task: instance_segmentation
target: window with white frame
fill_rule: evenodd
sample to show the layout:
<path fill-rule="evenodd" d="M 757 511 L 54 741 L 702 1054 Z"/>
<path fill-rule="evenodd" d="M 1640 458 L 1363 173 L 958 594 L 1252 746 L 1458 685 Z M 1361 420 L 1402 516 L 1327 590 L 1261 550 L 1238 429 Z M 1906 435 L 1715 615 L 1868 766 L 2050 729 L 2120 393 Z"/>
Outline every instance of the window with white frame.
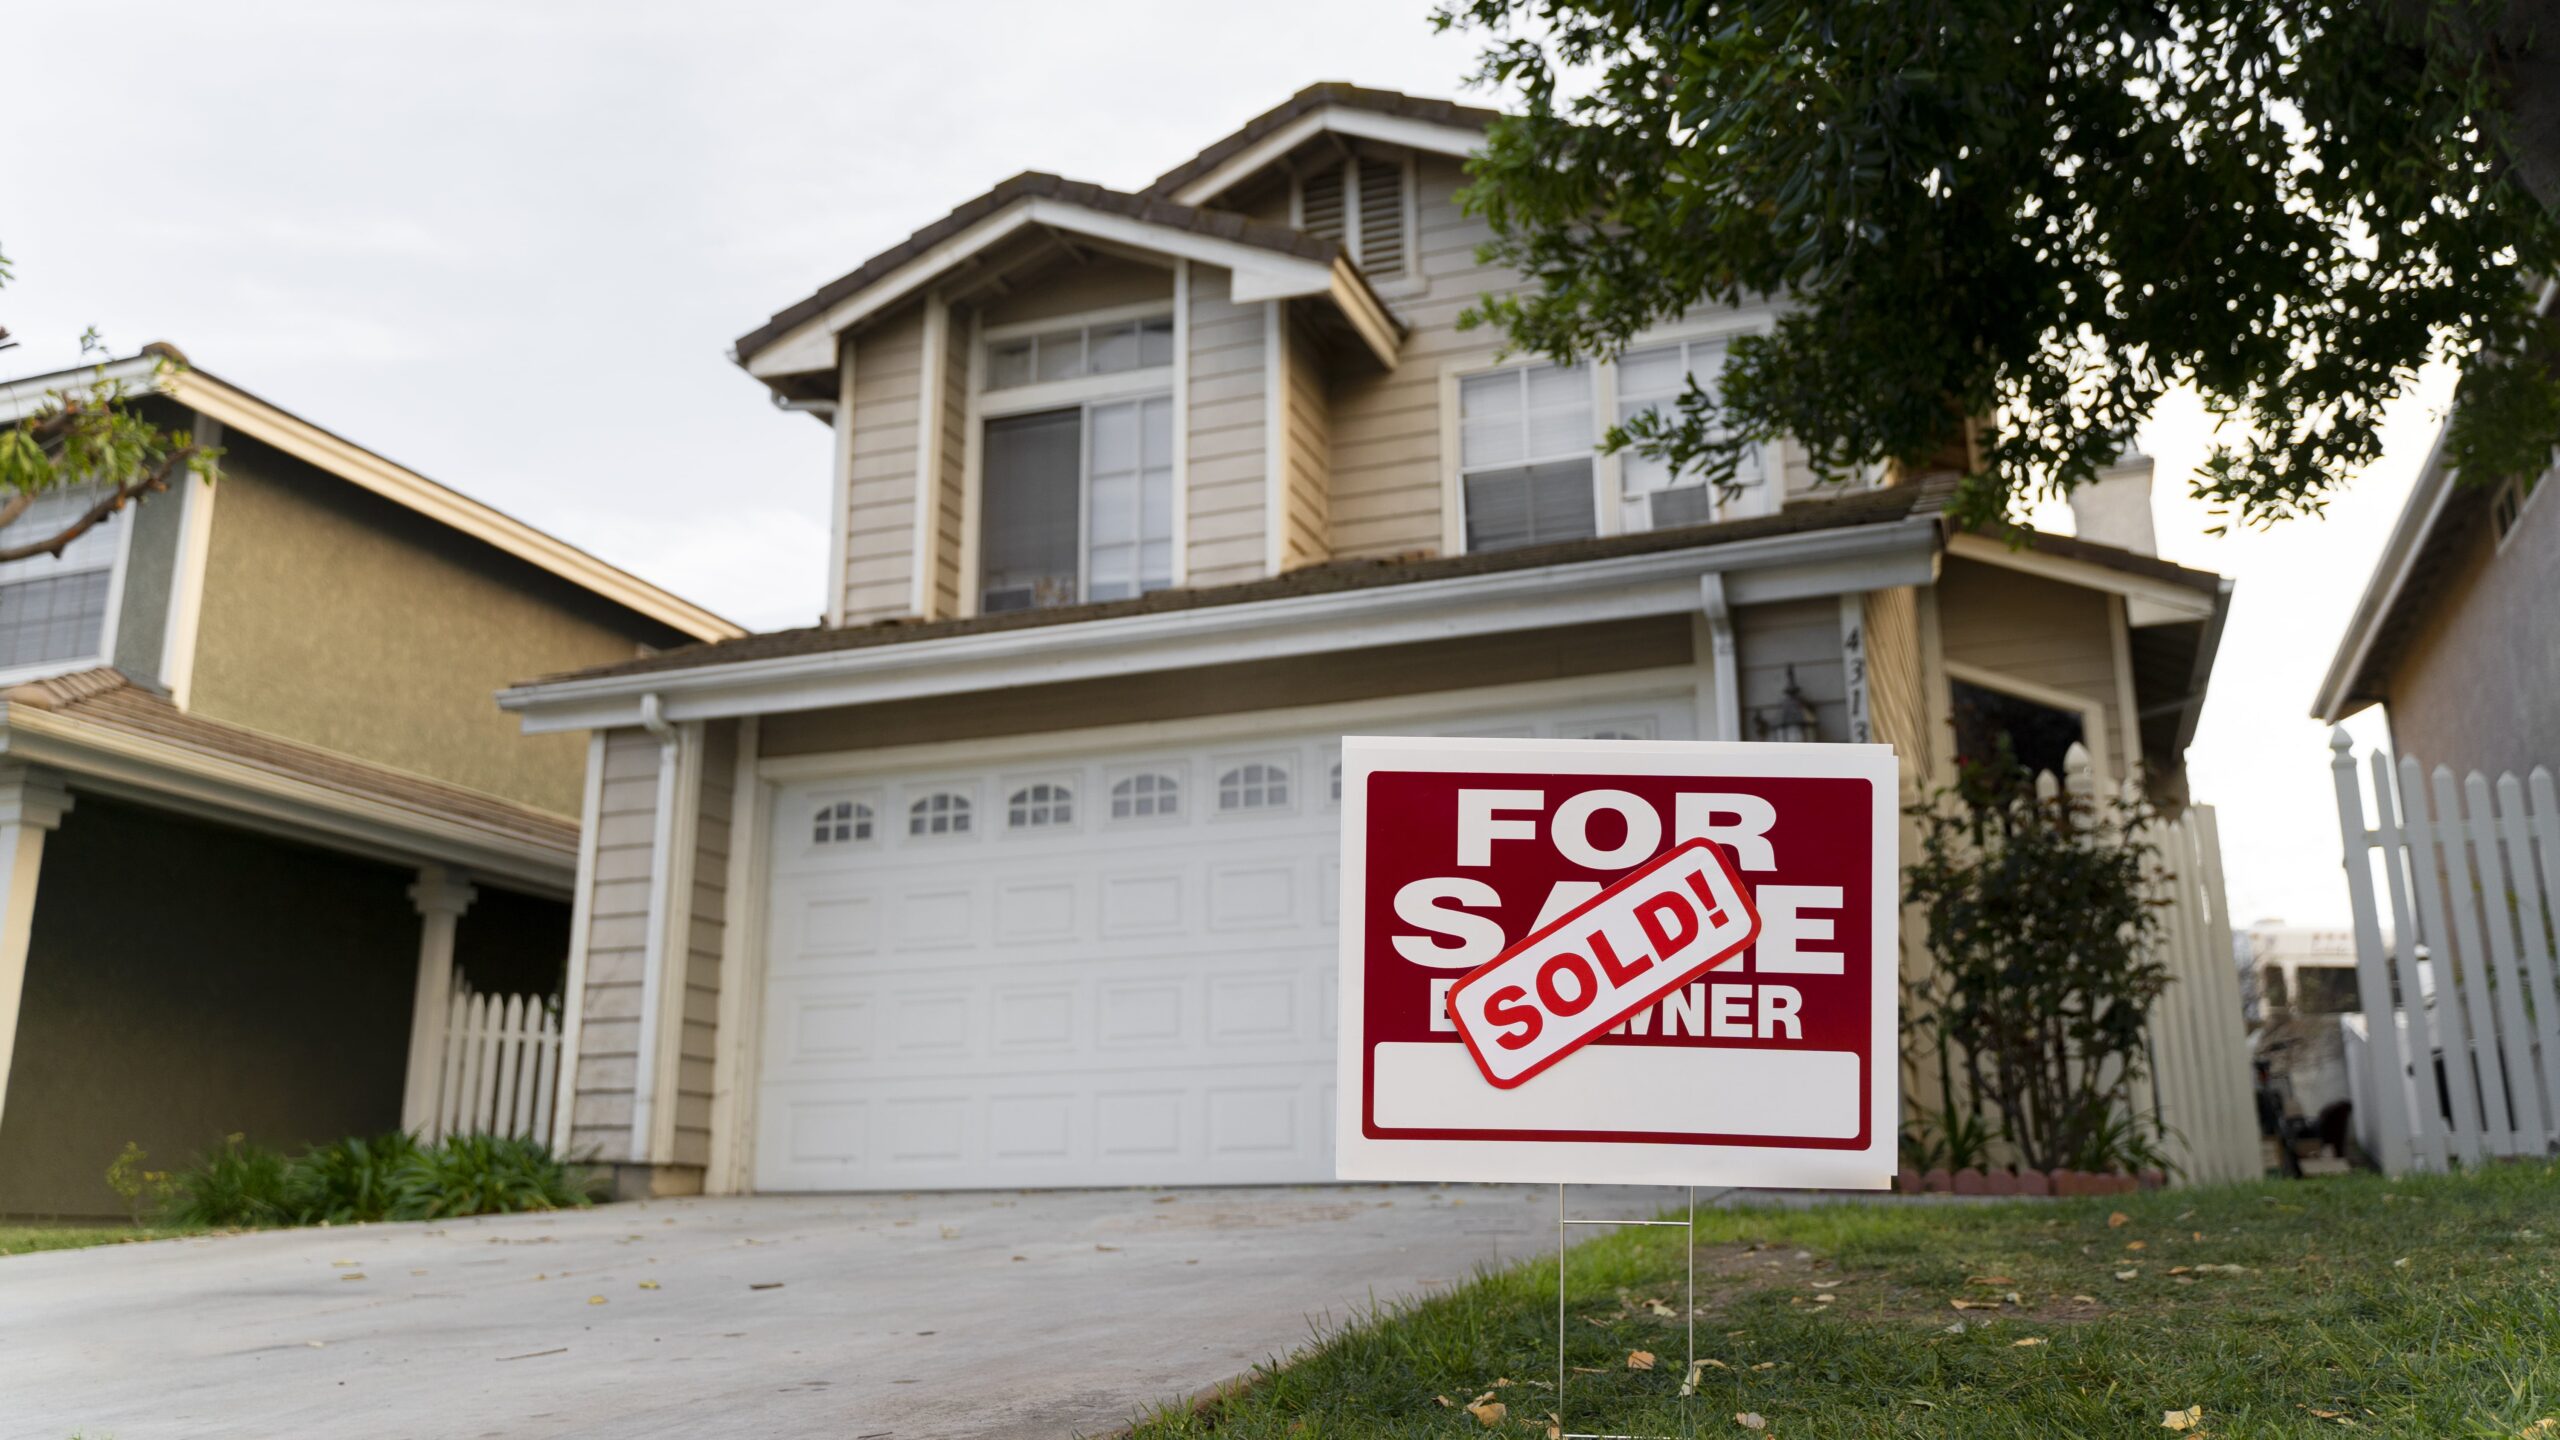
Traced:
<path fill-rule="evenodd" d="M 1025 786 L 1013 792 L 1007 803 L 1007 825 L 1016 830 L 1056 827 L 1071 824 L 1073 819 L 1073 800 L 1071 791 L 1066 785 L 1042 782 Z"/>
<path fill-rule="evenodd" d="M 1110 793 L 1111 817 L 1116 820 L 1162 818 L 1179 814 L 1180 782 L 1174 775 L 1160 772 L 1146 772 L 1121 778 L 1112 784 Z"/>
<path fill-rule="evenodd" d="M 985 388 L 991 391 L 1169 366 L 1173 360 L 1174 326 L 1170 314 L 1068 327 L 1047 332 L 988 342 Z"/>
<path fill-rule="evenodd" d="M 847 799 L 822 806 L 815 812 L 813 841 L 819 844 L 851 843 L 871 840 L 874 832 L 874 815 L 869 805 Z"/>
<path fill-rule="evenodd" d="M 1335 166 L 1297 178 L 1293 200 L 1298 228 L 1316 237 L 1341 242 L 1356 265 L 1372 279 L 1396 276 L 1407 271 L 1410 251 L 1411 209 L 1410 161 L 1404 157 L 1354 154 Z"/>
<path fill-rule="evenodd" d="M 2494 533 L 2498 544 L 2502 546 L 2512 533 L 2541 482 L 2541 471 L 2525 476 L 2511 477 L 2501 484 L 2493 497 L 2491 509 Z"/>
<path fill-rule="evenodd" d="M 1766 499 L 1759 490 L 1764 476 L 1759 450 L 1752 449 L 1732 476 L 1742 494 L 1728 503 L 1696 472 L 1675 475 L 1666 461 L 1630 449 L 1620 452 L 1623 528 L 1629 531 L 1666 528 L 1767 511 Z M 1626 352 L 1616 361 L 1616 420 L 1619 425 L 1650 411 L 1675 414 L 1693 376 L 1707 396 L 1717 396 L 1727 351 L 1724 339 L 1675 342 Z"/>
<path fill-rule="evenodd" d="M 1219 776 L 1217 792 L 1218 810 L 1229 812 L 1287 807 L 1289 800 L 1289 776 L 1286 768 L 1276 764 L 1256 762 L 1235 766 Z"/>
<path fill-rule="evenodd" d="M 1595 426 L 1591 367 L 1532 364 L 1464 377 L 1459 382 L 1460 475 L 1467 550 L 1498 550 L 1586 537 L 1597 533 L 1594 496 Z"/>
<path fill-rule="evenodd" d="M 949 792 L 937 792 L 917 799 L 909 807 L 908 834 L 913 837 L 964 835 L 971 830 L 971 804 L 966 796 Z"/>
<path fill-rule="evenodd" d="M 88 530 L 65 546 L 58 556 L 41 555 L 0 564 L 0 673 L 104 661 L 122 535 L 111 519 Z M 97 486 L 57 489 L 38 495 L 16 519 L 0 529 L 0 548 L 48 539 L 72 523 L 101 497 Z"/>
<path fill-rule="evenodd" d="M 987 420 L 981 471 L 980 610 L 990 613 L 1132 597 L 1171 585 L 1173 576 L 1173 513 L 1172 398 L 1152 395 Z"/>

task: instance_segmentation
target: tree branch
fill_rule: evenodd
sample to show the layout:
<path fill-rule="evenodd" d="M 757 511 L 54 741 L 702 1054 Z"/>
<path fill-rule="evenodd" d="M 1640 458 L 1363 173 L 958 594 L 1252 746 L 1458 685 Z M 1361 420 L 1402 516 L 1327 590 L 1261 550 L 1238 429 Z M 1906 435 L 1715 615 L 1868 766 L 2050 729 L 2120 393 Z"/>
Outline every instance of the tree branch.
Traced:
<path fill-rule="evenodd" d="M 58 557 L 70 543 L 146 493 L 166 492 L 169 479 L 178 472 L 198 453 L 198 447 L 191 444 L 177 448 L 152 469 L 113 488 L 71 524 L 47 539 L 11 547 L 0 547 L 0 564 L 45 554 Z M 0 525 L 17 518 L 33 502 L 33 492 L 21 492 L 0 507 Z"/>

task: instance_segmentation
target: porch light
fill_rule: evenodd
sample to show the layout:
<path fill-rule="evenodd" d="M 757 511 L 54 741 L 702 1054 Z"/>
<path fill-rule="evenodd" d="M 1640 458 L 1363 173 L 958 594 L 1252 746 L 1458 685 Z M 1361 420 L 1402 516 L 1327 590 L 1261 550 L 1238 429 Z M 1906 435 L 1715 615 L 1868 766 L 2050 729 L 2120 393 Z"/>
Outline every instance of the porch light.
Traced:
<path fill-rule="evenodd" d="M 1798 684 L 1792 664 L 1786 667 L 1786 682 L 1779 705 L 1764 708 L 1755 714 L 1755 727 L 1760 739 L 1791 743 L 1814 742 L 1820 739 L 1818 715 Z"/>

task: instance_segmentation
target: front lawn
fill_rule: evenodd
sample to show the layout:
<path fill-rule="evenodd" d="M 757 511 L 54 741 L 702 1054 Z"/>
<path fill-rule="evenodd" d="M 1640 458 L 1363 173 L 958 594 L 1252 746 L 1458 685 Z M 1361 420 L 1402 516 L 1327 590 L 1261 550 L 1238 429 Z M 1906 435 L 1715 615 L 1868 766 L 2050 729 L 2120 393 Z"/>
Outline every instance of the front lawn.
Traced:
<path fill-rule="evenodd" d="M 1695 1434 L 1730 1437 L 2293 1435 L 2560 1437 L 2560 1166 L 2508 1165 L 2479 1176 L 2390 1181 L 2364 1176 L 2072 1201 L 1967 1206 L 1895 1202 L 1700 1211 Z M 1554 1408 L 1556 1268 L 1552 1259 L 1489 1275 L 1452 1293 L 1341 1331 L 1201 1412 L 1165 1412 L 1138 1426 L 1137 1440 L 1546 1435 Z M 1574 1248 L 1568 1268 L 1570 1429 L 1621 1434 L 1683 1435 L 1680 1231 L 1620 1230 Z M 1630 1352 L 1651 1352 L 1651 1369 L 1630 1368 Z"/>
<path fill-rule="evenodd" d="M 184 1228 L 166 1228 L 109 1223 L 43 1222 L 35 1223 L 0 1223 L 0 1256 L 160 1239 L 201 1232 Z"/>

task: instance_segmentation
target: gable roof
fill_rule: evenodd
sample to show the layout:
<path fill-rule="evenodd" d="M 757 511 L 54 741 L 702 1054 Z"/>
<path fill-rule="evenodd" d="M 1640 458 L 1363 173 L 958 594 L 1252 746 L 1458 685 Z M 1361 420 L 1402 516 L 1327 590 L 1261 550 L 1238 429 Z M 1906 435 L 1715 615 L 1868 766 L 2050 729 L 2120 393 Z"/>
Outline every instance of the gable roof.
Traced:
<path fill-rule="evenodd" d="M 1026 225 L 1041 224 L 1093 234 L 1177 244 L 1184 237 L 1211 243 L 1232 268 L 1242 269 L 1256 252 L 1273 258 L 1275 272 L 1257 289 L 1238 281 L 1237 299 L 1256 299 L 1328 292 L 1346 308 L 1393 334 L 1394 324 L 1338 243 L 1236 214 L 1116 190 L 1043 172 L 1022 172 L 957 207 L 740 336 L 732 349 L 736 361 L 763 378 L 834 366 L 832 336 Z"/>
<path fill-rule="evenodd" d="M 202 415 L 584 589 L 702 642 L 746 635 L 745 628 L 500 511 L 430 479 L 190 364 L 174 346 L 154 341 L 139 354 L 105 364 L 28 377 L 0 384 L 0 426 L 16 421 L 45 403 L 51 391 L 86 384 L 94 375 L 124 381 L 138 389 L 146 386 Z"/>
<path fill-rule="evenodd" d="M 1215 196 L 1191 193 L 1208 180 L 1216 189 L 1219 172 L 1269 141 L 1287 148 L 1297 142 L 1273 139 L 1295 129 L 1317 129 L 1328 110 L 1344 112 L 1334 118 L 1350 131 L 1379 130 L 1373 138 L 1391 138 L 1452 154 L 1452 144 L 1473 148 L 1469 135 L 1479 136 L 1488 124 L 1503 114 L 1498 110 L 1330 80 L 1309 85 L 1160 176 L 1140 193 L 1147 196 L 1198 202 Z M 1359 116 L 1406 122 L 1402 125 L 1370 126 L 1358 123 Z M 1317 124 L 1298 125 L 1310 117 L 1318 117 Z"/>

